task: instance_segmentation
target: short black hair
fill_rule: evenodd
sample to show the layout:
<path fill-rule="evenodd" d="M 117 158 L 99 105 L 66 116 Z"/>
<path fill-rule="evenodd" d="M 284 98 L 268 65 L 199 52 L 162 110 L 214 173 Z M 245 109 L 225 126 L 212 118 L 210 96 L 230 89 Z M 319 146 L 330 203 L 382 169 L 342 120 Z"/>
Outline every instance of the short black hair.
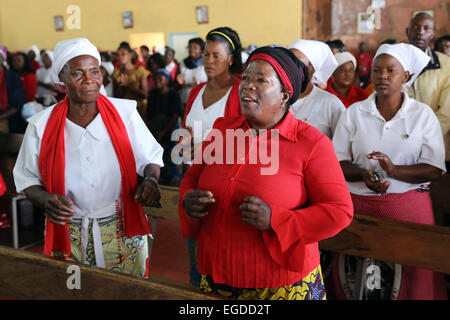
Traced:
<path fill-rule="evenodd" d="M 347 50 L 346 46 L 345 46 L 344 42 L 339 39 L 335 39 L 333 40 L 329 40 L 325 42 L 330 48 L 334 48 L 338 50 L 340 52 L 346 52 Z"/>
<path fill-rule="evenodd" d="M 397 43 L 396 39 L 390 38 L 388 38 L 384 40 L 380 43 L 380 45 L 384 44 L 388 44 L 392 45 Z"/>
<path fill-rule="evenodd" d="M 124 41 L 122 41 L 119 46 L 117 50 L 124 49 L 125 49 L 130 53 L 134 52 L 133 51 L 133 50 L 129 44 L 128 42 Z"/>
<path fill-rule="evenodd" d="M 25 73 L 34 73 L 27 55 L 25 52 L 21 51 L 19 51 L 15 53 L 11 56 L 18 55 L 19 55 L 23 57 L 24 61 L 24 66 L 22 71 Z M 18 73 L 19 70 L 16 70 L 14 67 L 12 62 L 10 66 L 10 67 L 12 71 Z"/>
<path fill-rule="evenodd" d="M 240 74 L 243 69 L 242 57 L 241 55 L 242 51 L 242 47 L 240 39 L 238 33 L 234 30 L 228 27 L 221 27 L 211 30 L 207 35 L 205 40 L 209 41 L 226 43 L 229 53 L 233 55 L 233 62 L 229 68 L 230 72 L 233 74 Z M 228 39 L 220 34 L 214 32 L 219 32 L 225 34 L 229 38 L 230 38 L 233 43 L 232 45 Z M 234 50 L 233 46 L 234 45 Z"/>
<path fill-rule="evenodd" d="M 111 57 L 108 52 L 104 51 L 100 52 L 101 59 L 102 57 L 104 60 L 109 62 L 110 60 L 111 62 Z"/>
<path fill-rule="evenodd" d="M 444 35 L 438 38 L 435 43 L 434 49 L 436 52 L 439 48 L 440 43 L 446 41 L 450 41 L 450 34 L 446 34 L 448 35 Z"/>
<path fill-rule="evenodd" d="M 148 47 L 149 46 L 143 45 L 139 47 L 141 48 L 139 49 L 143 49 L 149 51 L 150 51 Z"/>
<path fill-rule="evenodd" d="M 166 65 L 164 57 L 159 53 L 158 52 L 153 54 L 148 58 L 147 65 L 147 69 L 150 70 L 150 62 L 153 61 L 155 62 L 159 69 L 160 68 L 165 68 Z"/>
<path fill-rule="evenodd" d="M 192 43 L 194 43 L 198 44 L 201 48 L 202 52 L 203 51 L 205 47 L 205 43 L 202 38 L 198 37 L 194 38 L 193 38 L 188 41 L 188 45 Z"/>

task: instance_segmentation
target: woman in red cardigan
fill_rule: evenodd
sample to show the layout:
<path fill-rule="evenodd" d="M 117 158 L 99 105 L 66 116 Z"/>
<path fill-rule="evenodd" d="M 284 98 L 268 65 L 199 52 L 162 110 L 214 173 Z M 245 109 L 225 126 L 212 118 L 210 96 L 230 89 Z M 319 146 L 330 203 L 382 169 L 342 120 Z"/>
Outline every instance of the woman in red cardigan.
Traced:
<path fill-rule="evenodd" d="M 219 118 L 214 125 L 214 129 L 203 143 L 201 151 L 181 182 L 180 191 L 179 213 L 183 236 L 198 239 L 198 268 L 202 275 L 200 287 L 202 291 L 239 299 L 326 299 L 321 271 L 318 241 L 333 236 L 349 224 L 353 215 L 352 201 L 331 141 L 317 129 L 295 118 L 289 111 L 289 107 L 306 87 L 308 77 L 307 68 L 289 50 L 279 47 L 262 47 L 254 51 L 249 58 L 249 63 L 243 74 L 239 92 L 242 109 L 242 116 Z M 270 161 L 263 161 L 261 155 L 265 152 L 264 147 L 270 148 Z M 239 134 L 245 134 L 246 138 L 236 145 L 230 141 L 239 141 Z M 229 134 L 234 135 L 238 139 L 228 139 Z"/>
<path fill-rule="evenodd" d="M 208 134 L 217 118 L 235 116 L 241 114 L 238 90 L 240 81 L 239 75 L 242 71 L 242 61 L 241 57 L 242 47 L 238 34 L 230 28 L 226 27 L 221 27 L 211 30 L 206 37 L 206 44 L 202 59 L 205 72 L 209 80 L 196 86 L 191 90 L 188 98 L 182 123 L 182 127 L 188 129 L 190 133 L 190 139 L 186 138 L 181 144 L 191 147 L 183 155 L 184 162 L 191 165 L 195 150 L 198 150 L 202 142 Z M 191 262 L 190 281 L 193 285 L 199 285 L 200 281 L 200 276 L 197 271 L 196 262 L 196 243 L 194 239 L 189 239 L 188 244 Z"/>

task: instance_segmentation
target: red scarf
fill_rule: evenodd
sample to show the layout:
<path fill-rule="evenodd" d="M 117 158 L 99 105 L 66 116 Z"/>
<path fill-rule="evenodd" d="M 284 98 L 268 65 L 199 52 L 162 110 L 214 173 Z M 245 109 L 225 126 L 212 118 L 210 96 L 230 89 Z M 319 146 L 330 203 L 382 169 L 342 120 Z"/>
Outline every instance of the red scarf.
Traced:
<path fill-rule="evenodd" d="M 151 229 L 141 205 L 135 202 L 134 195 L 137 188 L 137 182 L 136 165 L 132 149 L 126 128 L 119 114 L 112 103 L 104 96 L 100 94 L 97 100 L 97 107 L 111 139 L 120 166 L 122 181 L 122 210 L 119 214 L 118 220 L 119 225 L 118 236 L 124 236 L 129 237 L 151 233 Z M 57 104 L 54 108 L 47 123 L 42 140 L 39 158 L 39 169 L 44 186 L 48 192 L 65 196 L 65 157 L 64 128 L 69 105 L 69 100 L 67 96 L 63 101 Z M 60 252 L 66 257 L 70 257 L 71 249 L 67 221 L 64 226 L 54 225 L 47 217 L 45 236 L 44 255 L 51 256 L 53 252 Z"/>

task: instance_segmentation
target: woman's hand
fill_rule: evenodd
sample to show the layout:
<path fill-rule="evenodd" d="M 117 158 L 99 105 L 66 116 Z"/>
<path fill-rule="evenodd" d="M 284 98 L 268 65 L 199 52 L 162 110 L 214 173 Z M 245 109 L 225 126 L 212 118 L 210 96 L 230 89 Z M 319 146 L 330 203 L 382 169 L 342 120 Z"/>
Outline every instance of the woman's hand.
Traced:
<path fill-rule="evenodd" d="M 242 211 L 242 221 L 249 224 L 262 231 L 272 230 L 271 229 L 270 223 L 271 219 L 271 209 L 269 205 L 264 201 L 254 196 L 247 196 L 244 200 L 240 207 Z"/>
<path fill-rule="evenodd" d="M 183 201 L 183 205 L 187 213 L 190 217 L 197 218 L 202 218 L 208 215 L 207 209 L 209 204 L 215 202 L 212 192 L 208 191 L 200 190 L 193 190 L 186 193 Z"/>
<path fill-rule="evenodd" d="M 73 202 L 60 195 L 56 194 L 48 193 L 48 196 L 44 203 L 45 212 L 49 219 L 53 224 L 58 225 L 64 226 L 66 221 L 70 221 L 76 212 L 70 208 L 73 204 Z"/>
<path fill-rule="evenodd" d="M 140 203 L 144 206 L 153 207 L 157 206 L 161 198 L 161 195 L 160 190 L 157 184 L 151 180 L 144 179 L 144 180 L 138 187 L 135 196 L 135 201 Z"/>
<path fill-rule="evenodd" d="M 378 181 L 377 182 L 371 171 L 367 170 L 362 174 L 362 175 L 364 183 L 370 189 L 378 193 L 385 194 L 390 185 L 390 183 L 388 180 L 382 179 Z"/>
<path fill-rule="evenodd" d="M 389 157 L 381 152 L 374 151 L 366 156 L 368 157 L 366 158 L 374 160 L 378 160 L 380 166 L 386 173 L 389 177 L 394 177 L 396 174 L 397 167 L 393 164 Z"/>

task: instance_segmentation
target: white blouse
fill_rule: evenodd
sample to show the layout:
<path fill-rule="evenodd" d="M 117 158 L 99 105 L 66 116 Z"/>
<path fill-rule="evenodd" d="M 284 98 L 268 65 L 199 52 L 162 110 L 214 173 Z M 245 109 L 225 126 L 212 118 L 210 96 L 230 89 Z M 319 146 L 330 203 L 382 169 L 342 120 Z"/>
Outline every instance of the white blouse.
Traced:
<path fill-rule="evenodd" d="M 193 87 L 208 80 L 203 65 L 197 67 L 192 69 L 187 68 L 184 63 L 184 60 L 180 64 L 180 72 L 184 77 L 184 85 L 180 91 L 180 96 L 182 104 L 186 104 L 189 96 L 189 94 Z"/>
<path fill-rule="evenodd" d="M 376 93 L 374 93 L 365 100 L 355 103 L 349 107 L 340 119 L 333 138 L 334 147 L 339 161 L 349 161 L 353 164 L 366 169 L 380 171 L 386 176 L 376 160 L 367 159 L 366 155 L 374 151 L 378 151 L 387 155 L 395 165 L 413 165 L 421 163 L 431 165 L 445 171 L 445 149 L 438 119 L 430 107 L 403 94 L 403 104 L 396 114 L 391 120 L 387 121 L 382 117 L 377 108 L 375 102 Z M 403 193 L 417 188 L 422 184 L 413 184 L 386 177 L 391 183 L 386 193 Z M 367 188 L 364 182 L 346 182 L 351 193 L 362 195 L 377 195 L 374 191 Z"/>
<path fill-rule="evenodd" d="M 105 267 L 99 227 L 96 219 L 114 215 L 121 206 L 121 175 L 119 163 L 110 137 L 99 113 L 90 124 L 85 128 L 79 126 L 66 118 L 64 132 L 65 154 L 65 195 L 67 199 L 72 201 L 75 214 L 74 219 L 82 219 L 81 239 L 83 259 L 88 240 L 88 234 L 89 218 L 94 220 L 92 228 L 96 261 L 98 267 Z M 108 98 L 116 108 L 124 123 L 129 137 L 136 163 L 137 173 L 143 177 L 145 166 L 151 163 L 163 166 L 162 155 L 164 150 L 153 137 L 136 110 L 136 102 L 131 100 Z M 13 172 L 17 192 L 20 192 L 33 185 L 42 185 L 38 164 L 41 144 L 46 125 L 54 105 L 32 117 L 29 121 Z"/>
<path fill-rule="evenodd" d="M 118 160 L 110 137 L 99 113 L 94 120 L 85 128 L 80 127 L 67 118 L 64 129 L 65 141 L 65 157 L 66 161 L 65 172 L 66 197 L 74 202 L 74 206 L 77 216 L 84 215 L 76 209 L 86 212 L 90 212 L 93 216 L 99 217 L 95 212 L 119 199 L 121 191 L 121 174 Z M 136 162 L 137 173 L 143 177 L 145 166 L 151 163 L 163 166 L 162 155 L 164 150 L 156 141 L 143 122 L 136 109 L 136 102 L 124 99 L 108 98 L 117 109 L 126 127 Z M 42 185 L 38 164 L 41 142 L 48 119 L 54 106 L 52 106 L 32 117 L 29 121 L 13 172 L 17 192 L 20 192 L 33 185 Z M 100 215 L 104 217 L 109 214 Z"/>
<path fill-rule="evenodd" d="M 346 109 L 340 100 L 332 94 L 326 91 L 321 89 L 314 85 L 312 91 L 305 97 L 297 100 L 294 104 L 290 106 L 290 111 L 296 118 L 305 122 L 313 126 L 331 139 L 332 139 L 338 121 L 341 115 Z"/>
<path fill-rule="evenodd" d="M 223 117 L 225 113 L 226 106 L 230 92 L 231 92 L 231 87 L 227 92 L 222 98 L 211 105 L 205 109 L 203 105 L 203 101 L 202 98 L 206 85 L 204 85 L 199 92 L 193 103 L 191 108 L 186 118 L 186 127 L 191 127 L 193 131 L 193 138 L 194 144 L 202 143 L 209 133 L 212 128 L 214 123 L 219 117 Z"/>

